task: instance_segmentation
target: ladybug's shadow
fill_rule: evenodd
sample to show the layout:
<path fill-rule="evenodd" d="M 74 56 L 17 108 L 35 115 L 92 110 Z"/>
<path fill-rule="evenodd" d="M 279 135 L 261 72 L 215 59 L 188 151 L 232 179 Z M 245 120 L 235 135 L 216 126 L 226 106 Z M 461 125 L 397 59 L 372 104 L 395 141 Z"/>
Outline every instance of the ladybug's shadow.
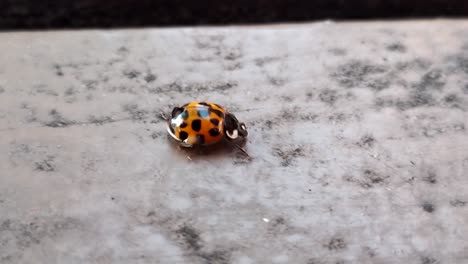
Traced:
<path fill-rule="evenodd" d="M 223 140 L 220 142 L 212 145 L 204 146 L 182 147 L 178 142 L 172 141 L 172 145 L 176 148 L 183 154 L 187 156 L 187 158 L 191 159 L 202 156 L 212 158 L 218 158 L 223 156 L 240 155 L 245 156 L 246 159 L 252 159 L 243 149 L 246 143 L 246 139 L 238 139 L 240 140 L 232 141 Z"/>

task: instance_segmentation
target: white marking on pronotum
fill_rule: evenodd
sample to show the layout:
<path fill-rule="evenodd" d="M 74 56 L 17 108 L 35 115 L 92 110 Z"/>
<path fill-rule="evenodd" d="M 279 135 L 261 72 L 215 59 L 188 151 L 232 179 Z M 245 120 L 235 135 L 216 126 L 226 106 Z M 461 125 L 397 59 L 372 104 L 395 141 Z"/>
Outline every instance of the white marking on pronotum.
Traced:
<path fill-rule="evenodd" d="M 230 135 L 229 131 L 226 131 L 227 136 L 232 139 L 236 139 L 238 136 L 238 130 L 233 130 L 233 133 L 231 134 Z"/>
<path fill-rule="evenodd" d="M 246 130 L 246 126 L 243 124 L 242 123 L 241 128 L 244 130 Z"/>
<path fill-rule="evenodd" d="M 182 115 L 178 115 L 177 117 L 171 120 L 171 123 L 175 125 L 177 127 L 181 125 L 184 121 L 182 117 Z"/>

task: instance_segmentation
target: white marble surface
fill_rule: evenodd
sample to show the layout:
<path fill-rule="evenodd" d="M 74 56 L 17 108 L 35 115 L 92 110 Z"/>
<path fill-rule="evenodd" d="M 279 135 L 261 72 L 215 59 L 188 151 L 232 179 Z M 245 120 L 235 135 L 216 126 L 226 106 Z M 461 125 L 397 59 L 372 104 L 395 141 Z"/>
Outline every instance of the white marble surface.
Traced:
<path fill-rule="evenodd" d="M 345 23 L 328 22 L 294 25 L 204 28 L 187 28 L 0 33 L 0 241 L 0 263 L 302 263 L 306 264 L 351 263 L 468 263 L 468 20 L 428 20 L 424 21 Z M 246 148 L 253 158 L 250 162 L 235 151 L 223 149 L 201 155 L 181 150 L 169 141 L 158 113 L 191 100 L 215 101 L 226 106 L 248 125 L 250 133 Z"/>

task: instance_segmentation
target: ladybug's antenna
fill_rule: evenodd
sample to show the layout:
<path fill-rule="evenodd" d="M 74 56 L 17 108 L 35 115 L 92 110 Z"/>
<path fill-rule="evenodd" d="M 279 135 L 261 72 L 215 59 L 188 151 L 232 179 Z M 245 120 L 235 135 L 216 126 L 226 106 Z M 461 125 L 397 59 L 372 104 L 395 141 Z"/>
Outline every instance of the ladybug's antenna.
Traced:
<path fill-rule="evenodd" d="M 160 112 L 160 118 L 166 121 L 168 120 L 167 116 L 162 112 Z"/>
<path fill-rule="evenodd" d="M 237 144 L 232 142 L 228 141 L 229 142 L 234 146 L 241 152 L 246 155 L 249 159 L 253 159 L 252 158 L 247 152 L 247 151 Z"/>

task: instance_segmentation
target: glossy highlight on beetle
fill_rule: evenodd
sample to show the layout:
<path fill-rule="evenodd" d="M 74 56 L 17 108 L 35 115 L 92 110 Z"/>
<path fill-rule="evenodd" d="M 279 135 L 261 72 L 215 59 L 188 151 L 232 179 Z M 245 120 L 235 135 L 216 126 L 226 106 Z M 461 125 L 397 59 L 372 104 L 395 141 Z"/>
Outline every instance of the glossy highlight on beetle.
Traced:
<path fill-rule="evenodd" d="M 199 145 L 211 145 L 219 142 L 225 139 L 230 141 L 245 138 L 248 134 L 247 129 L 244 123 L 239 122 L 235 116 L 223 107 L 217 104 L 208 102 L 200 102 L 194 101 L 179 107 L 174 107 L 169 120 L 167 120 L 167 130 L 171 137 L 180 142 L 180 146 L 189 147 Z"/>

